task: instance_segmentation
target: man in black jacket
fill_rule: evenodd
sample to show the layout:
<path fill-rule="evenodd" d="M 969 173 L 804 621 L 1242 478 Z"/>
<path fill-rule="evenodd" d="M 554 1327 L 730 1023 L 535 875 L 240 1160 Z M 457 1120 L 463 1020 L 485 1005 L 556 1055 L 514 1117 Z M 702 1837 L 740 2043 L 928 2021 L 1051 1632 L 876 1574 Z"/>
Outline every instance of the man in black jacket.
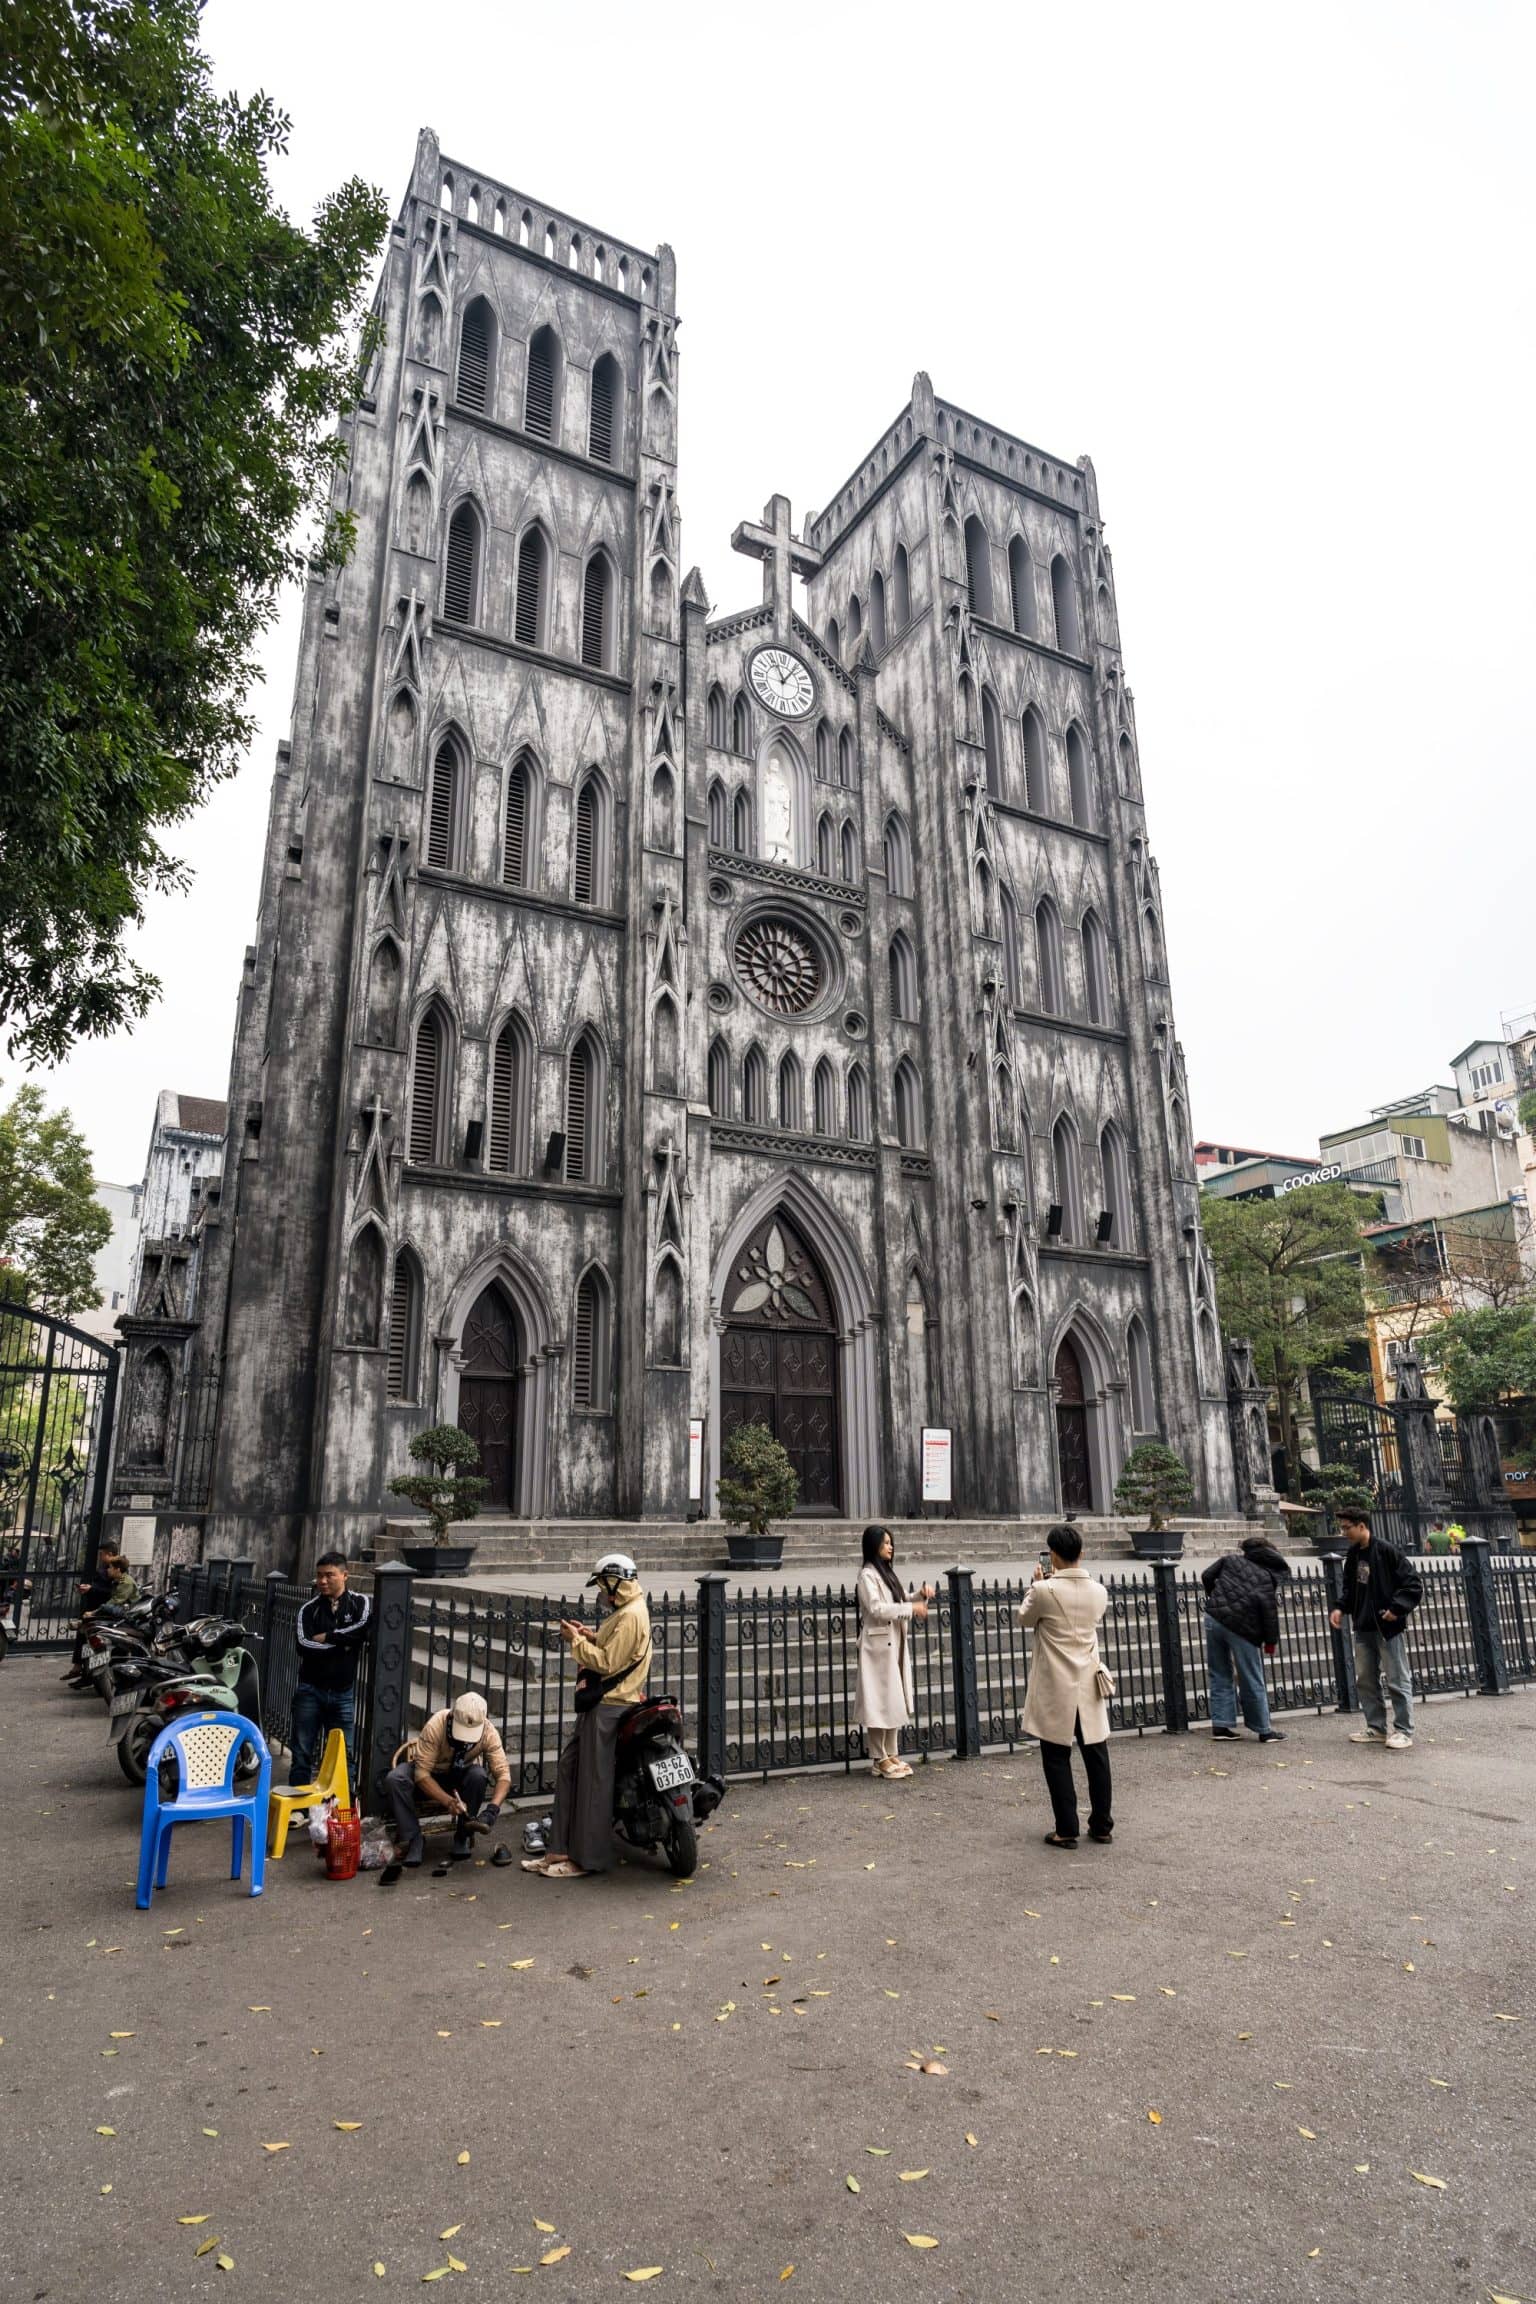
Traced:
<path fill-rule="evenodd" d="M 1273 1653 L 1278 1643 L 1277 1586 L 1291 1574 L 1287 1561 L 1264 1537 L 1245 1538 L 1239 1553 L 1221 1556 L 1201 1573 L 1206 1597 L 1206 1635 L 1213 1737 L 1237 1741 L 1237 1702 L 1240 1695 L 1244 1721 L 1262 1742 L 1285 1740 L 1271 1725 L 1261 1649 Z"/>
<path fill-rule="evenodd" d="M 1344 1562 L 1342 1607 L 1330 1612 L 1330 1623 L 1338 1630 L 1347 1618 L 1353 1626 L 1356 1679 L 1366 1726 L 1351 1732 L 1351 1742 L 1384 1742 L 1389 1750 L 1411 1749 L 1413 1725 L 1411 1675 L 1403 1633 L 1408 1618 L 1422 1596 L 1422 1580 L 1409 1561 L 1384 1539 L 1373 1535 L 1366 1514 L 1342 1508 L 1337 1518 L 1350 1547 Z M 1392 1703 L 1392 1727 L 1389 1733 L 1384 1688 Z"/>
<path fill-rule="evenodd" d="M 346 1741 L 349 1783 L 355 1787 L 353 1737 L 356 1674 L 371 1615 L 369 1597 L 347 1589 L 347 1565 L 343 1555 L 333 1551 L 321 1556 L 316 1565 L 316 1594 L 301 1608 L 295 1629 L 299 1654 L 298 1677 L 291 1706 L 291 1785 L 312 1783 L 325 1733 L 334 1726 L 342 1729 Z"/>

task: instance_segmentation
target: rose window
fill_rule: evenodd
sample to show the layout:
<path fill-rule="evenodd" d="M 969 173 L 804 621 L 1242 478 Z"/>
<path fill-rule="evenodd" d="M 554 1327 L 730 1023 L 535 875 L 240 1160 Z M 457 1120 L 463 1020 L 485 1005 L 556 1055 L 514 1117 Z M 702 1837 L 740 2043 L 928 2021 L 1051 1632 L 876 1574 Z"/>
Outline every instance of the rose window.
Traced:
<path fill-rule="evenodd" d="M 741 931 L 735 944 L 735 965 L 757 1002 L 774 1014 L 801 1015 L 815 1003 L 823 987 L 823 970 L 820 954 L 811 936 L 799 926 L 781 919 L 765 918 L 749 922 Z"/>

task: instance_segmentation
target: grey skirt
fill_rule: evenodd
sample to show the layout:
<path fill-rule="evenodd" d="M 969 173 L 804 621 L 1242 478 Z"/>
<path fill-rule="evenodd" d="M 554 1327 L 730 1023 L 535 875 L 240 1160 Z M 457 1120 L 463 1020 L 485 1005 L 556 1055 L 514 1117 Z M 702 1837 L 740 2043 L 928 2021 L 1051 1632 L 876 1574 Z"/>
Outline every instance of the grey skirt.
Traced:
<path fill-rule="evenodd" d="M 599 1872 L 612 1868 L 616 1855 L 612 1828 L 617 1734 L 620 1721 L 628 1705 L 602 1702 L 580 1717 L 575 1733 L 562 1752 L 558 1765 L 553 1824 L 549 1842 L 551 1852 L 564 1854 L 584 1871 Z"/>

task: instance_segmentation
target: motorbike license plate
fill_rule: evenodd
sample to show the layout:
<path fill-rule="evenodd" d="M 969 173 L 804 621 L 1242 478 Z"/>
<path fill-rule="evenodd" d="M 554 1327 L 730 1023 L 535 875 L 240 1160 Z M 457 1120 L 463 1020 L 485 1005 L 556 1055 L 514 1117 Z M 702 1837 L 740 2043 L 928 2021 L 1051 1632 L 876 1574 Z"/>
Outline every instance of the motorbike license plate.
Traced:
<path fill-rule="evenodd" d="M 141 1701 L 136 1690 L 126 1690 L 112 1695 L 109 1710 L 110 1716 L 114 1719 L 137 1710 Z"/>
<path fill-rule="evenodd" d="M 692 1766 L 686 1755 L 678 1754 L 648 1763 L 648 1770 L 654 1785 L 658 1790 L 665 1791 L 676 1789 L 691 1783 L 695 1780 Z"/>

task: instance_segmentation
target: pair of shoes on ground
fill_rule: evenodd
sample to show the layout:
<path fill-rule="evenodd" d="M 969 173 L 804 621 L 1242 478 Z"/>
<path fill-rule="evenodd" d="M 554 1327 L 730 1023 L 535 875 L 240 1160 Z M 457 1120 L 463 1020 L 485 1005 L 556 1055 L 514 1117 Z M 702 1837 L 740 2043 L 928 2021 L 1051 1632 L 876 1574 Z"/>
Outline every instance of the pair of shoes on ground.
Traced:
<path fill-rule="evenodd" d="M 1234 1726 L 1213 1726 L 1212 1735 L 1214 1740 L 1243 1740 L 1240 1731 Z M 1262 1743 L 1267 1743 L 1286 1740 L 1285 1732 L 1272 1729 L 1256 1733 L 1256 1740 Z"/>
<path fill-rule="evenodd" d="M 589 1877 L 588 1873 L 571 1863 L 568 1858 L 550 1859 L 546 1857 L 531 1857 L 520 1860 L 520 1868 L 529 1873 L 546 1878 L 563 1879 Z"/>
<path fill-rule="evenodd" d="M 1078 1845 L 1078 1838 L 1074 1835 L 1070 1836 L 1058 1834 L 1054 1830 L 1043 1836 L 1045 1845 L 1067 1851 L 1075 1850 Z M 1104 1832 L 1096 1831 L 1090 1827 L 1088 1834 L 1090 1840 L 1103 1845 L 1111 1844 L 1113 1839 L 1113 1830 Z"/>
<path fill-rule="evenodd" d="M 875 1777 L 890 1781 L 903 1780 L 911 1777 L 914 1772 L 910 1765 L 903 1760 L 898 1759 L 894 1761 L 877 1760 L 873 1763 L 871 1772 Z"/>
<path fill-rule="evenodd" d="M 1350 1732 L 1348 1741 L 1360 1745 L 1384 1744 L 1388 1750 L 1411 1750 L 1413 1743 L 1412 1735 L 1394 1728 L 1390 1732 L 1364 1727 Z"/>

